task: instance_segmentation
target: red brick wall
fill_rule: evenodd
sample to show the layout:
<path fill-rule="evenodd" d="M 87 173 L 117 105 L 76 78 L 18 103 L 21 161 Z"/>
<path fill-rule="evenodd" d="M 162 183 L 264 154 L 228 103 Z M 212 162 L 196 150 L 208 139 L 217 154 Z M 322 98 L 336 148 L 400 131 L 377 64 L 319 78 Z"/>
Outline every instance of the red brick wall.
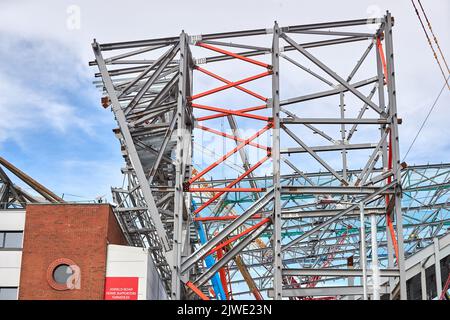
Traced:
<path fill-rule="evenodd" d="M 126 244 L 126 240 L 121 229 L 115 216 L 111 209 L 110 209 L 108 220 L 107 241 L 111 244 Z"/>
<path fill-rule="evenodd" d="M 37 204 L 27 206 L 19 294 L 19 299 L 103 299 L 106 266 L 107 243 L 125 245 L 126 241 L 108 204 Z M 52 262 L 60 258 L 72 259 L 79 266 L 81 273 L 81 284 L 80 289 L 66 290 L 56 290 L 51 287 L 47 279 L 47 270 Z"/>

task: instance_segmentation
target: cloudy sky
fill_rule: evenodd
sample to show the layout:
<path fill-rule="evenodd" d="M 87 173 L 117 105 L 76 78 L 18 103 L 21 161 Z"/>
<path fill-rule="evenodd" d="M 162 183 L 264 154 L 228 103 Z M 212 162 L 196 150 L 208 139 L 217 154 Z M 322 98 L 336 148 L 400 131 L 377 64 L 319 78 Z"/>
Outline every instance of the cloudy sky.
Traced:
<path fill-rule="evenodd" d="M 109 186 L 121 184 L 120 168 L 122 164 L 118 143 L 111 131 L 115 124 L 111 113 L 100 106 L 99 100 L 101 95 L 92 84 L 95 68 L 89 67 L 87 62 L 93 59 L 90 43 L 95 37 L 100 43 L 178 35 L 182 29 L 193 34 L 271 27 L 276 19 L 281 26 L 328 21 L 364 18 L 378 12 L 381 17 L 388 8 L 396 20 L 394 39 L 396 57 L 397 89 L 399 115 L 404 121 L 400 129 L 401 153 L 405 153 L 432 103 L 442 88 L 443 80 L 409 0 L 387 1 L 368 0 L 316 1 L 287 0 L 223 1 L 213 5 L 213 1 L 80 1 L 48 0 L 34 1 L 0 0 L 0 154 L 49 188 L 71 200 L 86 200 L 109 194 Z M 407 163 L 450 162 L 450 102 L 449 90 L 445 90 L 423 131 L 407 158 Z M 450 2 L 446 0 L 422 0 L 447 59 L 450 51 Z M 79 14 L 79 21 L 72 20 Z"/>

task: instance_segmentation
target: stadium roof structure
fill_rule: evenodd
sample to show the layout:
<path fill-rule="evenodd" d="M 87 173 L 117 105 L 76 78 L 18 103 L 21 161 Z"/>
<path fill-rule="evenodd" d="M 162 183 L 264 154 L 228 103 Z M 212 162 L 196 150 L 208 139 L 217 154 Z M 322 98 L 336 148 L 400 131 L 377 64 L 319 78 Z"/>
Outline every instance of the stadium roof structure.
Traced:
<path fill-rule="evenodd" d="M 118 125 L 114 132 L 119 140 L 125 161 L 123 186 L 112 189 L 115 211 L 131 245 L 148 247 L 171 299 L 227 299 L 245 297 L 282 299 L 339 298 L 350 296 L 378 299 L 384 294 L 391 298 L 407 299 L 405 259 L 448 232 L 449 215 L 448 208 L 449 164 L 409 166 L 400 159 L 398 127 L 402 121 L 397 112 L 393 43 L 393 18 L 388 11 L 384 17 L 291 26 L 274 26 L 269 28 L 197 35 L 180 34 L 174 37 L 112 43 L 92 42 L 95 59 L 90 65 L 99 67 L 97 86 L 105 93 L 101 103 L 106 109 L 110 106 Z"/>

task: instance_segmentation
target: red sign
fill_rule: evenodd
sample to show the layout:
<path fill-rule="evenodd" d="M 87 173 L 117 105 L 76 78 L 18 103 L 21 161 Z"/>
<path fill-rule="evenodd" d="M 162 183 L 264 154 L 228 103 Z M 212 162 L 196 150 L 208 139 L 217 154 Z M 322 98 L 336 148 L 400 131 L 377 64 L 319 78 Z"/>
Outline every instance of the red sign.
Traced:
<path fill-rule="evenodd" d="M 105 300 L 137 300 L 138 292 L 138 277 L 106 277 L 105 288 Z"/>

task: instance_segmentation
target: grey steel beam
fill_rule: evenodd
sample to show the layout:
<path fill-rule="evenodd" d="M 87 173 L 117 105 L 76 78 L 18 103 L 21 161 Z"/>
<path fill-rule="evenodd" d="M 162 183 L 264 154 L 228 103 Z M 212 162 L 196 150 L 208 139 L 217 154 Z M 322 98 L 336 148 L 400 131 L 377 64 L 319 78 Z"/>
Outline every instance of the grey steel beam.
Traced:
<path fill-rule="evenodd" d="M 367 19 L 360 19 L 340 21 L 320 23 L 309 24 L 303 25 L 299 25 L 283 27 L 281 29 L 282 32 L 295 32 L 307 30 L 313 30 L 322 29 L 335 28 L 355 26 L 361 25 L 372 24 L 377 24 L 383 21 L 379 18 L 369 18 Z"/>
<path fill-rule="evenodd" d="M 374 38 L 376 34 L 367 33 L 355 32 L 339 31 L 319 30 L 301 30 L 297 31 L 292 31 L 290 32 L 301 34 L 321 35 L 336 36 L 350 36 L 361 37 L 365 37 L 368 39 Z"/>
<path fill-rule="evenodd" d="M 383 119 L 375 118 L 371 119 L 365 118 L 346 118 L 342 119 L 336 118 L 300 118 L 297 117 L 293 118 L 285 118 L 280 120 L 284 124 L 342 124 L 372 124 L 377 125 L 390 123 L 389 119 Z"/>
<path fill-rule="evenodd" d="M 334 139 L 323 131 L 315 127 L 308 123 L 304 123 L 304 126 L 308 128 L 314 132 L 315 133 L 321 136 L 332 143 L 336 143 L 335 139 Z M 290 118 L 295 119 L 297 118 L 295 114 L 283 108 L 280 108 L 283 113 L 287 114 Z M 279 120 L 283 123 L 283 121 L 284 119 Z"/>
<path fill-rule="evenodd" d="M 358 123 L 354 123 L 347 135 L 346 140 L 349 141 L 352 137 L 354 133 L 355 133 L 357 129 Z M 364 104 L 362 108 L 360 110 L 356 119 L 362 119 L 363 116 L 366 110 L 368 110 L 367 104 Z M 375 92 L 378 87 L 378 85 L 376 84 L 367 97 L 370 101 L 375 93 Z M 379 119 L 382 121 L 384 121 L 383 117 Z"/>
<path fill-rule="evenodd" d="M 355 66 L 350 73 L 346 80 L 349 82 L 353 79 L 354 76 L 361 66 L 363 62 L 364 62 L 371 50 L 374 44 L 374 42 L 372 41 L 364 52 L 361 58 L 360 58 Z"/>
<path fill-rule="evenodd" d="M 355 182 L 355 185 L 364 184 L 368 177 L 371 170 L 369 172 L 369 169 L 373 168 L 374 163 L 378 157 L 378 154 L 380 149 L 383 145 L 385 142 L 390 131 L 389 129 L 386 129 L 382 135 L 380 140 L 376 147 L 374 149 L 367 162 L 365 166 L 357 178 Z"/>
<path fill-rule="evenodd" d="M 173 249 L 172 264 L 171 295 L 172 299 L 180 300 L 181 296 L 181 260 L 182 248 L 183 226 L 184 194 L 183 185 L 184 181 L 183 162 L 184 152 L 188 152 L 184 148 L 184 139 L 191 137 L 186 137 L 185 109 L 187 105 L 187 101 L 186 96 L 191 94 L 187 90 L 187 83 L 189 61 L 188 46 L 188 37 L 186 33 L 182 32 L 180 36 L 179 46 L 180 50 L 179 77 L 178 84 L 178 94 L 176 114 L 174 116 L 177 124 L 176 137 L 177 146 L 176 147 L 175 175 L 174 210 Z M 160 153 L 165 151 L 160 149 Z"/>
<path fill-rule="evenodd" d="M 359 295 L 363 295 L 363 288 L 360 286 L 348 287 L 342 286 L 340 287 L 321 287 L 307 288 L 287 289 L 289 288 L 283 290 L 284 297 L 290 297 L 313 296 L 338 296 Z M 383 286 L 379 292 L 383 294 L 388 294 L 389 292 L 387 288 Z M 268 294 L 269 298 L 273 296 L 273 291 L 269 289 Z"/>
<path fill-rule="evenodd" d="M 279 58 L 280 51 L 279 42 L 280 30 L 277 23 L 275 21 L 273 32 L 272 55 L 272 66 L 273 70 L 272 79 L 272 98 L 271 102 L 272 106 L 272 117 L 273 121 L 272 140 L 272 147 L 271 152 L 273 167 L 272 165 L 273 175 L 273 214 L 272 218 L 273 224 L 273 236 L 272 240 L 273 256 L 273 277 L 274 299 L 278 300 L 282 299 L 282 262 L 281 243 L 282 239 L 281 232 L 282 228 L 281 209 L 280 153 L 280 136 L 281 132 L 280 115 Z"/>
<path fill-rule="evenodd" d="M 326 146 L 312 146 L 308 147 L 314 152 L 339 151 L 344 149 L 349 150 L 371 149 L 376 147 L 376 144 L 369 143 L 353 144 L 346 144 L 340 143 L 342 144 L 337 144 Z M 282 148 L 280 152 L 285 154 L 302 153 L 306 153 L 307 151 L 306 149 L 298 147 L 288 147 L 290 148 L 283 149 Z"/>
<path fill-rule="evenodd" d="M 296 103 L 317 99 L 327 97 L 333 95 L 338 94 L 349 91 L 345 86 L 340 85 L 333 89 L 323 91 L 309 94 L 297 97 L 287 99 L 280 101 L 280 105 L 283 106 Z M 374 83 L 378 81 L 378 77 L 372 77 L 352 84 L 353 88 L 358 88 Z"/>
<path fill-rule="evenodd" d="M 364 41 L 368 40 L 364 37 L 345 37 L 345 38 L 317 41 L 305 43 L 301 43 L 304 48 L 316 48 L 325 46 L 329 46 L 348 43 L 355 42 Z M 227 60 L 233 59 L 234 58 L 227 55 L 217 55 L 219 56 L 214 56 L 203 58 L 196 59 L 198 64 L 205 63 L 209 63 Z M 249 57 L 263 55 L 269 53 L 265 50 L 254 50 L 250 51 L 240 52 L 238 54 L 242 56 Z M 283 46 L 285 47 L 280 47 L 280 51 L 292 51 L 296 49 L 292 46 Z"/>
<path fill-rule="evenodd" d="M 48 201 L 52 203 L 56 203 L 58 202 L 62 203 L 66 202 L 62 198 L 58 196 L 43 185 L 41 184 L 19 169 L 11 163 L 2 157 L 0 157 L 0 164 L 2 165 L 11 172 L 19 178 L 37 192 Z"/>
<path fill-rule="evenodd" d="M 400 172 L 401 168 L 400 161 L 398 126 L 398 124 L 395 78 L 393 44 L 392 31 L 393 18 L 391 16 L 390 12 L 387 12 L 385 18 L 385 34 L 386 56 L 387 81 L 388 101 L 388 113 L 391 117 L 391 125 L 390 123 L 391 135 L 392 161 L 392 169 L 394 174 L 393 179 L 401 189 L 401 176 Z M 403 229 L 403 220 L 401 206 L 401 192 L 395 193 L 395 203 L 394 210 L 395 214 L 398 248 L 398 259 L 397 263 L 400 271 L 400 299 L 405 300 L 407 299 L 404 258 Z"/>
<path fill-rule="evenodd" d="M 362 269 L 333 269 L 329 268 L 325 269 L 309 268 L 292 268 L 288 269 L 283 269 L 283 276 L 310 276 L 333 277 L 362 277 Z M 396 269 L 380 269 L 379 271 L 381 277 L 398 277 L 400 272 Z M 371 269 L 367 270 L 367 275 L 372 275 L 372 270 Z"/>
<path fill-rule="evenodd" d="M 305 67 L 301 64 L 293 59 L 283 54 L 278 54 L 286 60 L 298 67 L 306 72 L 310 74 L 314 77 L 329 85 L 329 86 L 333 86 L 333 83 L 326 79 L 310 69 Z"/>
<path fill-rule="evenodd" d="M 388 189 L 385 187 L 369 187 L 347 186 L 342 186 L 344 187 L 336 186 L 282 186 L 281 191 L 284 194 L 331 194 L 329 195 L 336 194 L 338 195 L 345 194 L 370 195 L 375 193 L 386 194 L 390 194 L 394 193 L 394 189 Z"/>
<path fill-rule="evenodd" d="M 436 238 L 434 238 L 433 241 L 434 248 L 435 274 L 436 287 L 437 295 L 439 298 L 441 291 L 442 293 L 442 286 L 441 265 L 441 260 L 440 253 L 439 240 Z"/>
<path fill-rule="evenodd" d="M 312 218 L 327 217 L 331 217 L 341 212 L 341 209 L 326 209 L 322 210 L 282 210 L 282 219 L 295 219 Z M 367 214 L 373 214 L 382 215 L 386 212 L 385 208 L 378 207 L 380 208 L 366 208 Z M 360 210 L 356 209 L 351 212 L 347 213 L 347 217 L 356 217 L 359 215 L 359 211 Z"/>

